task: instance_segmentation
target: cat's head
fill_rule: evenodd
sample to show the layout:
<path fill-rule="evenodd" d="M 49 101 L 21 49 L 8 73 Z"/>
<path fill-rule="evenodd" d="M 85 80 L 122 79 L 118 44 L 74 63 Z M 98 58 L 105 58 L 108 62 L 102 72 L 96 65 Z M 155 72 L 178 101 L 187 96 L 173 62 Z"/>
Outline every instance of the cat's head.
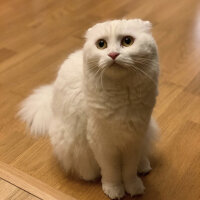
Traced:
<path fill-rule="evenodd" d="M 148 21 L 143 21 L 139 19 L 133 19 L 131 20 L 116 20 L 108 21 L 101 23 L 97 24 L 89 29 L 86 34 L 86 42 L 84 46 L 84 59 L 85 67 L 89 70 L 93 71 L 96 73 L 98 69 L 100 73 L 102 70 L 106 76 L 114 78 L 117 77 L 117 78 L 124 77 L 139 68 L 139 70 L 146 71 L 145 67 L 149 65 L 157 59 L 157 51 L 156 44 L 151 34 L 151 23 Z"/>

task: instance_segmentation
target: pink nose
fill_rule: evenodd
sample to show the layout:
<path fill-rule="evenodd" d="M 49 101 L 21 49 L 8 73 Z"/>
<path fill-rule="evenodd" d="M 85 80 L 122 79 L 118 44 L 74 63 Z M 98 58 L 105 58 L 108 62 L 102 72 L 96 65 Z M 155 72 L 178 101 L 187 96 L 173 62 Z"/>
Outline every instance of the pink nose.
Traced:
<path fill-rule="evenodd" d="M 120 54 L 116 52 L 112 52 L 107 55 L 110 56 L 113 60 Z"/>

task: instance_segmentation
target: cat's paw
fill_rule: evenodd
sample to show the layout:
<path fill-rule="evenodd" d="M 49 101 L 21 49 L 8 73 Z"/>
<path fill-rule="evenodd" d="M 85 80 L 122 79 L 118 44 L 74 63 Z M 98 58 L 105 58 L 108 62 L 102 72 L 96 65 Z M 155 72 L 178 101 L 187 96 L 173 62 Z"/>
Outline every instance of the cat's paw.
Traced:
<path fill-rule="evenodd" d="M 147 175 L 152 169 L 149 161 L 146 157 L 146 159 L 143 159 L 139 164 L 138 169 L 138 173 L 142 175 Z"/>
<path fill-rule="evenodd" d="M 143 186 L 142 180 L 138 177 L 135 178 L 135 179 L 130 182 L 125 182 L 125 186 L 126 192 L 130 194 L 132 196 L 140 195 L 144 193 L 145 189 L 144 184 Z"/>
<path fill-rule="evenodd" d="M 119 199 L 123 197 L 125 193 L 124 188 L 122 184 L 118 185 L 114 185 L 106 183 L 103 183 L 102 186 L 102 188 L 104 192 L 109 198 L 114 199 Z"/>
<path fill-rule="evenodd" d="M 141 175 L 145 176 L 146 175 L 150 173 L 152 169 L 151 166 L 146 166 L 138 168 L 138 174 Z"/>

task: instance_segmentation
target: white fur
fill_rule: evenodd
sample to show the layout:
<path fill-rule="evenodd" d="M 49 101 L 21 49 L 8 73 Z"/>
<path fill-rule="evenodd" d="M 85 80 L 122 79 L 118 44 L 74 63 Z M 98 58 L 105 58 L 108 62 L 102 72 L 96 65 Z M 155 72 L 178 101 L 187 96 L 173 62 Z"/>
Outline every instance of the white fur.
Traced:
<path fill-rule="evenodd" d="M 101 175 L 103 191 L 112 199 L 123 197 L 125 191 L 132 195 L 142 194 L 145 190 L 141 180 L 137 175 L 137 170 L 142 173 L 147 173 L 151 168 L 148 158 L 148 154 L 152 139 L 157 131 L 157 126 L 151 117 L 152 111 L 156 101 L 159 69 L 156 43 L 151 34 L 151 23 L 137 19 L 135 20 L 114 20 L 98 24 L 89 29 L 86 35 L 86 42 L 83 49 L 72 54 L 68 58 L 62 65 L 55 82 L 51 85 L 40 88 L 24 101 L 20 114 L 22 118 L 31 128 L 31 132 L 41 134 L 48 132 L 56 155 L 63 166 L 67 173 L 72 172 L 85 180 L 93 180 Z M 135 38 L 133 45 L 126 47 L 121 46 L 121 38 L 128 35 Z M 95 44 L 98 39 L 105 39 L 107 42 L 107 48 L 102 50 L 97 48 Z M 107 54 L 114 51 L 120 53 L 114 62 Z"/>
<path fill-rule="evenodd" d="M 26 99 L 21 106 L 21 109 L 18 114 L 20 115 L 24 122 L 25 120 L 27 124 L 30 128 L 32 133 L 36 135 L 43 135 L 48 131 L 49 125 L 50 120 L 51 122 L 52 114 L 52 108 L 51 108 L 53 93 L 53 89 L 52 85 L 45 85 L 47 86 L 43 86 L 38 89 L 34 90 L 33 94 Z"/>

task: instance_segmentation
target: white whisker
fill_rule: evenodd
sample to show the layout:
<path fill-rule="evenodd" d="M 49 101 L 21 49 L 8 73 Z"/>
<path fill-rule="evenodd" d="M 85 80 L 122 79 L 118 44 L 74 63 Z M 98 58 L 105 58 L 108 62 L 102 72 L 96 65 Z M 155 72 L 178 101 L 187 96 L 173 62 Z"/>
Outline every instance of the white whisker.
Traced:
<path fill-rule="evenodd" d="M 137 70 L 140 72 L 146 77 L 153 82 L 154 85 L 157 86 L 157 84 L 149 75 L 139 68 L 134 65 L 132 65 L 133 69 L 134 67 L 136 71 Z"/>

